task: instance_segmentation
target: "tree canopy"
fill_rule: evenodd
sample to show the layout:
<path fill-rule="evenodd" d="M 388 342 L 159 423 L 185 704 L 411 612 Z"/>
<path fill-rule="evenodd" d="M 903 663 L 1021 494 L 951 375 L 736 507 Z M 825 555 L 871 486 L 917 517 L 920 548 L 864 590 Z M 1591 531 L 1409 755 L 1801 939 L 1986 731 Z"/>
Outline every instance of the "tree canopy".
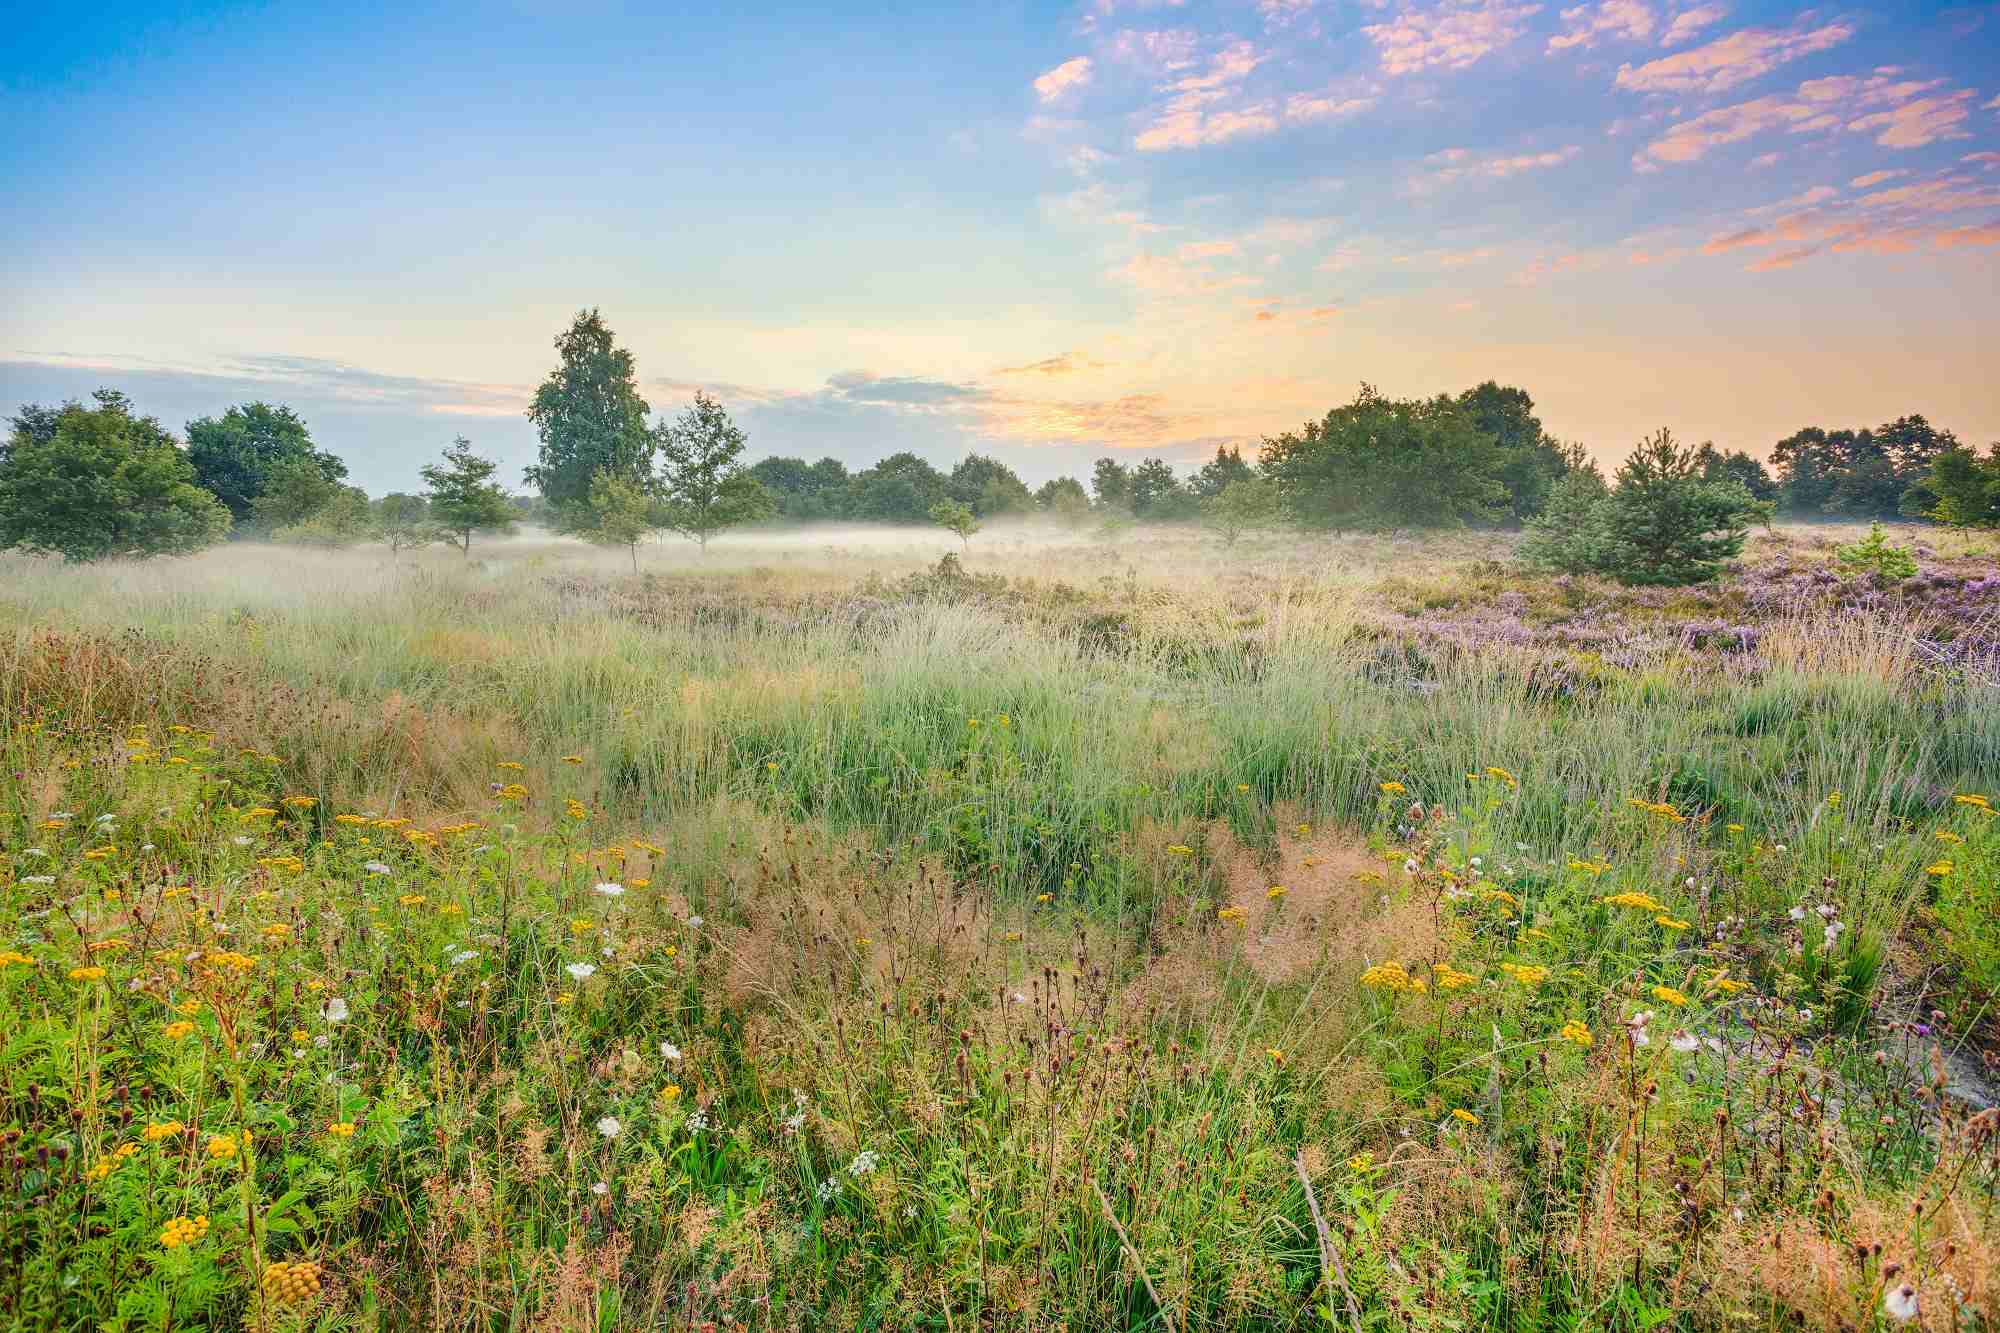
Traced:
<path fill-rule="evenodd" d="M 490 480 L 499 465 L 473 452 L 470 441 L 461 435 L 443 453 L 441 462 L 424 465 L 419 471 L 426 484 L 429 518 L 438 530 L 468 558 L 471 538 L 475 532 L 511 532 L 516 512 L 504 489 Z"/>
<path fill-rule="evenodd" d="M 256 402 L 230 408 L 219 417 L 201 417 L 187 424 L 187 457 L 194 470 L 195 480 L 227 506 L 236 525 L 250 525 L 255 503 L 268 489 L 272 476 L 296 465 L 311 466 L 326 482 L 338 483 L 348 475 L 343 460 L 314 446 L 305 422 L 288 406 Z"/>
<path fill-rule="evenodd" d="M 1329 411 L 1323 419 L 1266 441 L 1259 459 L 1263 472 L 1276 483 L 1286 509 L 1301 525 L 1318 528 L 1379 530 L 1412 527 L 1453 527 L 1476 521 L 1493 521 L 1509 511 L 1509 494 L 1501 476 L 1508 457 L 1492 434 L 1480 428 L 1472 414 L 1450 397 L 1391 401 L 1365 383 L 1353 403 Z"/>
<path fill-rule="evenodd" d="M 525 472 L 530 483 L 538 487 L 560 525 L 589 521 L 584 514 L 595 477 L 606 471 L 641 482 L 650 475 L 656 437 L 647 425 L 648 405 L 637 390 L 634 356 L 615 344 L 614 335 L 595 309 L 582 311 L 554 341 L 560 362 L 537 390 L 527 413 L 540 439 L 538 461 Z"/>
<path fill-rule="evenodd" d="M 193 465 L 156 418 L 135 416 L 126 397 L 112 390 L 98 390 L 91 408 L 72 401 L 55 410 L 30 406 L 14 419 L 12 436 L 0 454 L 0 547 L 56 553 L 73 562 L 188 553 L 218 541 L 231 527 L 230 510 L 197 482 Z"/>
<path fill-rule="evenodd" d="M 696 541 L 704 553 L 709 539 L 722 530 L 768 516 L 775 508 L 772 498 L 739 461 L 747 440 L 719 402 L 698 390 L 692 403 L 672 425 L 663 425 L 656 433 L 656 448 L 661 466 L 657 487 L 664 500 L 661 524 Z"/>

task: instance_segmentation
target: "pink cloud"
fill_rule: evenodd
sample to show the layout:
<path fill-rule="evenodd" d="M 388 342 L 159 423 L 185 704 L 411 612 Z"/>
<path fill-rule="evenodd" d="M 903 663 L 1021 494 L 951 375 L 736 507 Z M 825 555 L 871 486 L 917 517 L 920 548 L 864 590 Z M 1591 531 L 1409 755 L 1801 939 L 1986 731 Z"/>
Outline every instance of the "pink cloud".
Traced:
<path fill-rule="evenodd" d="M 1661 40 L 1662 46 L 1675 46 L 1691 39 L 1702 30 L 1725 17 L 1727 11 L 1721 4 L 1703 4 L 1683 12 L 1674 18 Z"/>
<path fill-rule="evenodd" d="M 1413 73 L 1432 68 L 1463 69 L 1522 35 L 1524 20 L 1541 11 L 1540 4 L 1511 4 L 1503 0 L 1446 0 L 1429 9 L 1407 7 L 1386 23 L 1364 25 L 1361 30 L 1376 44 L 1383 71 L 1391 76 Z"/>
<path fill-rule="evenodd" d="M 1079 56 L 1065 62 L 1042 74 L 1033 81 L 1033 88 L 1044 103 L 1056 101 L 1072 90 L 1082 87 L 1089 81 L 1092 71 L 1092 60 L 1086 56 Z"/>
<path fill-rule="evenodd" d="M 1639 157 L 1657 162 L 1682 163 L 1698 160 L 1712 149 L 1745 139 L 1774 128 L 1787 128 L 1795 132 L 1832 127 L 1839 123 L 1839 117 L 1822 109 L 1779 95 L 1768 96 L 1707 112 L 1670 127 L 1663 136 L 1647 146 Z"/>
<path fill-rule="evenodd" d="M 1861 190 L 1868 189 L 1900 176 L 1908 174 L 1905 169 L 1892 169 L 1868 173 L 1854 178 L 1849 182 L 1850 188 Z"/>
<path fill-rule="evenodd" d="M 1601 0 L 1596 4 L 1582 4 L 1561 11 L 1560 16 L 1565 26 L 1564 31 L 1551 37 L 1546 48 L 1550 53 L 1578 47 L 1589 49 L 1603 39 L 1646 40 L 1655 29 L 1657 21 L 1652 9 L 1642 0 Z"/>
<path fill-rule="evenodd" d="M 1479 157 L 1462 148 L 1447 149 L 1431 155 L 1425 160 L 1442 165 L 1415 178 L 1413 185 L 1418 188 L 1433 188 L 1448 185 L 1467 178 L 1500 180 L 1528 171 L 1551 168 L 1568 162 L 1580 151 L 1577 145 L 1538 153 Z"/>
<path fill-rule="evenodd" d="M 1922 147 L 1940 139 L 1966 137 L 1959 124 L 1969 117 L 1969 101 L 1975 95 L 1968 89 L 1947 95 L 1919 98 L 1887 111 L 1874 113 L 1849 121 L 1847 129 L 1858 132 L 1881 130 L 1874 141 L 1883 146 L 1898 148 Z"/>
<path fill-rule="evenodd" d="M 1272 102 L 1264 101 L 1241 105 L 1229 105 L 1237 87 L 1264 58 L 1249 41 L 1237 40 L 1213 57 L 1205 73 L 1187 76 L 1167 85 L 1172 97 L 1133 141 L 1140 151 L 1160 151 L 1219 143 L 1241 136 L 1266 133 L 1278 128 L 1279 120 Z"/>
<path fill-rule="evenodd" d="M 1952 248 L 1960 246 L 2000 246 L 2000 222 L 1954 228 L 1938 232 L 1934 239 L 1936 245 L 1940 248 Z"/>
<path fill-rule="evenodd" d="M 1740 85 L 1793 60 L 1839 45 L 1854 34 L 1853 26 L 1844 22 L 1834 22 L 1816 28 L 1800 26 L 1785 30 L 1747 28 L 1707 44 L 1638 66 L 1622 65 L 1616 77 L 1616 86 L 1636 91 L 1662 93 L 1716 93 Z"/>
<path fill-rule="evenodd" d="M 1807 246 L 1789 250 L 1761 259 L 1746 267 L 1748 272 L 1762 272 L 1778 270 L 1790 267 L 1817 253 L 1818 247 Z"/>
<path fill-rule="evenodd" d="M 1979 151 L 1962 156 L 1960 160 L 1965 163 L 1972 164 L 1981 164 L 1987 169 L 2000 168 L 2000 152 L 1990 151 Z"/>
<path fill-rule="evenodd" d="M 1373 108 L 1378 99 L 1373 95 L 1344 97 L 1328 93 L 1324 94 L 1295 94 L 1286 99 L 1285 118 L 1294 121 L 1312 121 L 1341 118 Z"/>

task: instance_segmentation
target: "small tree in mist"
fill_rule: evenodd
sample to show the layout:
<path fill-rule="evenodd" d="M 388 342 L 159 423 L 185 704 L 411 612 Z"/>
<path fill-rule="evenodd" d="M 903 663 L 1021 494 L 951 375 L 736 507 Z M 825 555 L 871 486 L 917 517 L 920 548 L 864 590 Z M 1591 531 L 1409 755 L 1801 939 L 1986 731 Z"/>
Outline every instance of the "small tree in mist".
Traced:
<path fill-rule="evenodd" d="M 336 548 L 360 541 L 367 531 L 370 511 L 365 493 L 330 476 L 314 459 L 300 457 L 285 459 L 272 465 L 265 474 L 264 489 L 249 505 L 254 521 L 270 539 L 288 544 Z"/>
<path fill-rule="evenodd" d="M 932 521 L 960 537 L 963 545 L 969 550 L 969 538 L 980 530 L 981 524 L 969 506 L 950 500 L 943 500 L 931 506 L 928 512 Z"/>
<path fill-rule="evenodd" d="M 425 465 L 420 471 L 428 487 L 428 507 L 431 520 L 448 541 L 469 558 L 470 539 L 474 532 L 510 534 L 517 513 L 503 488 L 490 480 L 498 464 L 473 453 L 469 441 L 461 435 L 443 453 L 443 463 Z"/>
<path fill-rule="evenodd" d="M 584 522 L 578 533 L 593 543 L 611 547 L 625 547 L 629 552 L 634 574 L 638 572 L 637 549 L 646 537 L 666 525 L 662 502 L 637 481 L 614 472 L 604 471 L 593 478 L 581 516 Z"/>
<path fill-rule="evenodd" d="M 671 425 L 664 424 L 654 432 L 660 465 L 659 489 L 665 501 L 660 524 L 696 541 L 705 555 L 707 540 L 724 529 L 769 516 L 777 510 L 773 498 L 739 461 L 747 440 L 719 402 L 698 391 L 693 404 Z"/>
<path fill-rule="evenodd" d="M 394 559 L 403 551 L 417 549 L 442 539 L 443 533 L 430 521 L 428 504 L 424 496 L 404 493 L 389 493 L 372 504 L 373 531 L 375 539 L 389 548 Z"/>
<path fill-rule="evenodd" d="M 1203 522 L 1221 536 L 1226 546 L 1233 546 L 1246 531 L 1273 526 L 1281 513 L 1281 498 L 1273 484 L 1261 478 L 1245 477 L 1231 482 L 1203 503 Z"/>

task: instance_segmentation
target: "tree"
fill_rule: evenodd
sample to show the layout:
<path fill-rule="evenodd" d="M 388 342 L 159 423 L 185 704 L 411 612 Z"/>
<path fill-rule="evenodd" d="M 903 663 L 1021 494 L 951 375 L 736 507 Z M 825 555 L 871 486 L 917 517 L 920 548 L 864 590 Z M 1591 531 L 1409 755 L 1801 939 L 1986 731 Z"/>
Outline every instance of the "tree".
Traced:
<path fill-rule="evenodd" d="M 1779 497 L 1779 487 L 1763 464 L 1746 453 L 1738 451 L 1723 452 L 1716 449 L 1712 443 L 1703 443 L 1697 455 L 1704 479 L 1713 482 L 1736 480 L 1758 501 L 1775 502 Z"/>
<path fill-rule="evenodd" d="M 1081 484 L 1072 477 L 1060 477 L 1045 483 L 1035 492 L 1036 505 L 1044 512 L 1071 527 L 1079 526 L 1090 513 L 1090 497 Z"/>
<path fill-rule="evenodd" d="M 980 530 L 981 524 L 971 508 L 955 500 L 943 500 L 932 506 L 928 514 L 932 521 L 959 536 L 969 550 L 969 537 Z"/>
<path fill-rule="evenodd" d="M 923 458 L 906 451 L 891 455 L 870 468 L 855 474 L 848 485 L 844 505 L 846 517 L 872 521 L 915 524 L 927 522 L 930 506 L 948 497 L 948 480 Z"/>
<path fill-rule="evenodd" d="M 14 420 L 13 435 L 0 455 L 0 546 L 56 553 L 73 562 L 187 553 L 217 542 L 230 529 L 230 510 L 197 483 L 194 467 L 155 418 L 134 416 L 128 399 L 113 390 L 98 390 L 93 409 L 72 401 L 55 410 L 27 406 Z"/>
<path fill-rule="evenodd" d="M 255 502 L 266 492 L 274 471 L 292 465 L 311 465 L 326 482 L 339 482 L 348 475 L 341 459 L 315 448 L 305 423 L 288 407 L 257 402 L 229 408 L 220 418 L 202 417 L 187 424 L 188 456 L 198 483 L 216 495 L 230 510 L 235 525 L 250 526 Z"/>
<path fill-rule="evenodd" d="M 1132 472 L 1128 467 L 1108 458 L 1101 458 L 1094 464 L 1091 482 L 1091 487 L 1097 507 L 1101 509 L 1129 511 L 1131 507 Z"/>
<path fill-rule="evenodd" d="M 1990 446 L 1988 458 L 1981 459 L 1974 449 L 1959 447 L 1938 454 L 1922 482 L 1912 487 L 1910 498 L 1913 503 L 1929 502 L 1922 515 L 1953 527 L 2000 527 L 2000 442 Z"/>
<path fill-rule="evenodd" d="M 972 510 L 975 515 L 983 518 L 1005 513 L 1023 511 L 1032 507 L 1033 497 L 1024 482 L 1005 464 L 986 456 L 971 454 L 955 466 L 947 480 L 947 490 L 950 498 Z"/>
<path fill-rule="evenodd" d="M 1233 546 L 1245 531 L 1271 526 L 1281 513 L 1281 500 L 1275 485 L 1268 480 L 1251 476 L 1234 481 L 1218 494 L 1209 498 L 1203 505 L 1204 523 L 1221 536 L 1226 546 Z"/>
<path fill-rule="evenodd" d="M 1565 574 L 1599 573 L 1606 566 L 1609 541 L 1607 501 L 1610 489 L 1595 465 L 1571 469 L 1551 488 L 1541 512 L 1528 523 L 1516 555 L 1526 564 Z"/>
<path fill-rule="evenodd" d="M 1255 475 L 1254 470 L 1242 457 L 1240 447 L 1224 446 L 1219 448 L 1215 457 L 1196 472 L 1189 484 L 1190 491 L 1199 499 L 1208 500 L 1219 496 L 1233 483 L 1250 479 Z"/>
<path fill-rule="evenodd" d="M 773 496 L 779 514 L 785 518 L 799 521 L 845 517 L 845 490 L 850 480 L 849 469 L 839 460 L 830 456 L 810 465 L 803 458 L 775 457 L 762 460 L 748 468 L 749 474 Z"/>
<path fill-rule="evenodd" d="M 1275 482 L 1288 512 L 1303 525 L 1341 530 L 1452 527 L 1499 518 L 1508 511 L 1508 493 L 1500 475 L 1507 458 L 1492 435 L 1480 429 L 1453 399 L 1389 400 L 1364 383 L 1354 402 L 1328 412 L 1324 419 L 1264 442 L 1259 460 L 1265 475 Z"/>
<path fill-rule="evenodd" d="M 1771 507 L 1752 498 L 1739 482 L 1705 480 L 1699 450 L 1676 445 L 1670 432 L 1663 430 L 1641 443 L 1618 471 L 1616 489 L 1593 501 L 1588 496 L 1589 484 L 1580 482 L 1544 515 L 1522 547 L 1522 558 L 1570 572 L 1601 572 L 1629 584 L 1671 585 L 1706 581 L 1741 552 L 1750 522 L 1769 514 Z"/>
<path fill-rule="evenodd" d="M 1147 458 L 1132 471 L 1129 492 L 1131 510 L 1136 518 L 1153 521 L 1169 521 L 1191 517 L 1197 510 L 1197 504 L 1181 483 L 1170 464 L 1159 458 Z"/>
<path fill-rule="evenodd" d="M 1935 459 L 1961 446 L 1954 434 L 1933 428 L 1922 415 L 1909 415 L 1872 430 L 1827 430 L 1810 426 L 1777 443 L 1770 454 L 1786 511 L 1802 517 L 1886 517 L 1900 512 L 1902 497 L 1927 476 Z"/>
<path fill-rule="evenodd" d="M 424 496 L 404 493 L 390 493 L 373 502 L 371 507 L 372 529 L 376 539 L 389 547 L 393 559 L 405 550 L 418 549 L 440 539 L 444 534 L 429 520 L 428 503 Z"/>
<path fill-rule="evenodd" d="M 1488 380 L 1460 394 L 1455 403 L 1476 429 L 1491 436 L 1501 455 L 1498 477 L 1507 491 L 1509 518 L 1523 523 L 1541 511 L 1553 486 L 1567 472 L 1567 453 L 1545 431 L 1534 411 L 1533 399 L 1525 390 Z"/>
<path fill-rule="evenodd" d="M 1855 573 L 1864 573 L 1887 579 L 1908 579 L 1919 573 L 1919 566 L 1907 547 L 1890 544 L 1879 521 L 1871 525 L 1870 537 L 1860 542 L 1838 548 L 1835 559 L 1843 568 Z"/>
<path fill-rule="evenodd" d="M 469 439 L 460 435 L 443 453 L 443 464 L 427 464 L 419 470 L 427 486 L 429 515 L 439 530 L 469 559 L 470 538 L 474 532 L 511 533 L 517 512 L 502 487 L 490 480 L 499 465 L 473 453 Z"/>
<path fill-rule="evenodd" d="M 605 470 L 594 477 L 584 506 L 573 514 L 576 534 L 596 544 L 624 548 L 629 551 L 634 574 L 638 572 L 637 550 L 639 545 L 648 535 L 666 525 L 663 501 L 639 482 L 612 470 Z"/>
<path fill-rule="evenodd" d="M 665 501 L 662 525 L 697 541 L 704 556 L 708 539 L 724 529 L 768 516 L 776 507 L 770 495 L 738 462 L 747 440 L 718 402 L 698 390 L 693 403 L 671 427 L 663 424 L 657 432 L 657 450 L 661 463 L 660 489 Z"/>
<path fill-rule="evenodd" d="M 643 485 L 650 476 L 656 435 L 647 428 L 648 403 L 638 394 L 633 354 L 619 347 L 596 309 L 579 312 L 570 326 L 554 340 L 560 363 L 537 390 L 528 412 L 540 439 L 538 462 L 525 473 L 549 503 L 559 526 L 591 522 L 588 499 L 598 473 L 609 471 Z"/>
<path fill-rule="evenodd" d="M 313 459 L 295 456 L 274 463 L 265 472 L 263 490 L 250 504 L 250 521 L 269 538 L 294 544 L 340 546 L 359 539 L 367 528 L 368 502 L 365 493 L 328 476 Z"/>

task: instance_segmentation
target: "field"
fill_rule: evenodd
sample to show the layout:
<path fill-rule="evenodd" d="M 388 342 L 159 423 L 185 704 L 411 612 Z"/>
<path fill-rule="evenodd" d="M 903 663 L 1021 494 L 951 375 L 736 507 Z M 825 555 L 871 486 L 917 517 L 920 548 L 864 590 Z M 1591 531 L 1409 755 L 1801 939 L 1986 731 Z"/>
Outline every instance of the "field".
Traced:
<path fill-rule="evenodd" d="M 634 577 L 623 554 L 532 539 L 417 557 L 229 545 L 185 560 L 75 567 L 0 556 L 0 1180 L 0 1325 L 39 1329 L 1752 1329 L 2000 1326 L 2000 544 L 1909 528 L 1924 573 L 1893 584 L 1835 570 L 1836 529 L 1778 528 L 1716 585 L 1652 591 L 1520 573 L 1506 535 L 1245 540 L 1142 529 L 1116 544 L 1042 528 L 937 537 L 856 529 L 726 538 L 708 554 L 649 546 Z"/>

